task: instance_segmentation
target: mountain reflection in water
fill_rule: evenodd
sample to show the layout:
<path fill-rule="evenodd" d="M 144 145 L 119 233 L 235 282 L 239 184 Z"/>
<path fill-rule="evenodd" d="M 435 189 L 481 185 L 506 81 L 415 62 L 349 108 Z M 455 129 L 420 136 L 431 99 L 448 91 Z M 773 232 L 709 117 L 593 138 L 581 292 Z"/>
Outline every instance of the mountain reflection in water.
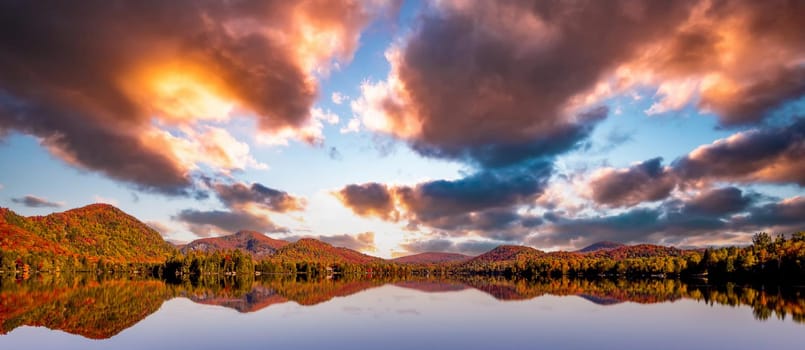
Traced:
<path fill-rule="evenodd" d="M 309 306 L 325 303 L 336 297 L 345 297 L 370 289 L 389 284 L 426 293 L 448 293 L 472 289 L 481 291 L 501 301 L 534 299 L 545 295 L 562 296 L 576 296 L 599 305 L 610 305 L 629 302 L 644 304 L 671 302 L 683 299 L 690 299 L 711 305 L 750 306 L 756 320 L 766 320 L 773 316 L 782 319 L 789 317 L 797 323 L 805 324 L 805 296 L 801 288 L 773 286 L 754 286 L 729 284 L 713 285 L 662 279 L 639 280 L 583 279 L 547 279 L 529 280 L 474 276 L 457 277 L 453 279 L 404 278 L 363 278 L 351 277 L 307 279 L 302 276 L 264 276 L 242 279 L 230 278 L 179 281 L 175 283 L 141 278 L 116 279 L 92 275 L 59 276 L 41 275 L 28 280 L 18 280 L 7 277 L 0 281 L 0 334 L 5 334 L 21 326 L 40 326 L 93 339 L 111 338 L 159 310 L 165 301 L 176 298 L 185 298 L 199 304 L 221 306 L 242 313 L 252 313 L 280 304 L 292 302 L 305 306 Z"/>

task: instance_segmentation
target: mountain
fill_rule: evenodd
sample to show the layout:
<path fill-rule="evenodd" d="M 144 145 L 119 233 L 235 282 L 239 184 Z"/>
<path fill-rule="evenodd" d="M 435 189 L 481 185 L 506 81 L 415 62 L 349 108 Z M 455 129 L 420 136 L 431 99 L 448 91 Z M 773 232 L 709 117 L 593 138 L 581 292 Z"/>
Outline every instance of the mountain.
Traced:
<path fill-rule="evenodd" d="M 601 250 L 605 250 L 617 248 L 621 247 L 626 245 L 621 243 L 608 241 L 597 242 L 592 244 L 577 251 L 581 253 L 586 253 Z"/>
<path fill-rule="evenodd" d="M 404 264 L 429 264 L 448 263 L 465 261 L 471 259 L 472 257 L 466 255 L 454 253 L 428 252 L 423 253 L 400 257 L 391 260 L 392 262 Z"/>
<path fill-rule="evenodd" d="M 270 238 L 263 234 L 258 232 L 244 230 L 231 235 L 201 239 L 195 240 L 180 248 L 183 253 L 194 252 L 209 252 L 238 249 L 248 253 L 258 260 L 275 254 L 281 248 L 289 244 L 289 242 Z"/>
<path fill-rule="evenodd" d="M 106 204 L 95 204 L 45 216 L 23 217 L 7 209 L 0 209 L 0 250 L 26 255 L 30 253 L 40 253 L 87 258 L 91 260 L 104 259 L 115 262 L 162 262 L 175 251 L 174 247 L 165 241 L 159 233 L 144 223 L 113 206 Z"/>
<path fill-rule="evenodd" d="M 594 257 L 605 257 L 617 260 L 629 258 L 676 256 L 681 256 L 684 252 L 683 250 L 672 247 L 648 244 L 638 244 L 640 245 L 626 246 L 627 245 L 611 249 L 593 251 L 587 254 Z"/>
<path fill-rule="evenodd" d="M 499 262 L 511 261 L 523 258 L 530 258 L 544 255 L 545 253 L 539 250 L 527 246 L 505 245 L 497 247 L 490 251 L 469 260 L 468 264 Z"/>
<path fill-rule="evenodd" d="M 367 255 L 350 249 L 339 247 L 335 247 L 319 240 L 308 238 L 303 238 L 295 242 L 287 245 L 277 250 L 276 254 L 272 257 L 279 260 L 296 261 L 309 261 L 323 263 L 340 263 L 363 264 L 381 262 L 385 261 L 379 258 Z"/>

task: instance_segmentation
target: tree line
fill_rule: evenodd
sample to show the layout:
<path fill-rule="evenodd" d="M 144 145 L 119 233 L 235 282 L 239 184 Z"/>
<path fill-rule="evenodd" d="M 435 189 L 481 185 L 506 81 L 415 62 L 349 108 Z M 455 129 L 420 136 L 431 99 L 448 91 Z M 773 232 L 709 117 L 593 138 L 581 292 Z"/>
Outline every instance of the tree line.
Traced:
<path fill-rule="evenodd" d="M 275 256 L 256 261 L 249 254 L 237 249 L 211 252 L 190 252 L 186 254 L 175 251 L 162 263 L 133 263 L 71 255 L 63 255 L 35 252 L 24 254 L 14 251 L 0 251 L 0 271 L 24 274 L 39 272 L 91 272 L 102 273 L 133 272 L 173 278 L 177 276 L 281 274 L 301 274 L 315 276 L 342 274 L 389 275 L 496 275 L 526 277 L 595 276 L 689 276 L 722 279 L 772 279 L 782 281 L 805 281 L 805 230 L 791 235 L 773 235 L 763 232 L 754 234 L 751 245 L 744 247 L 728 247 L 681 251 L 675 254 L 667 253 L 647 254 L 643 256 L 614 256 L 603 253 L 584 254 L 578 253 L 556 253 L 522 256 L 512 260 L 456 263 L 424 264 L 402 264 L 380 260 L 371 263 L 323 262 L 311 258 Z"/>

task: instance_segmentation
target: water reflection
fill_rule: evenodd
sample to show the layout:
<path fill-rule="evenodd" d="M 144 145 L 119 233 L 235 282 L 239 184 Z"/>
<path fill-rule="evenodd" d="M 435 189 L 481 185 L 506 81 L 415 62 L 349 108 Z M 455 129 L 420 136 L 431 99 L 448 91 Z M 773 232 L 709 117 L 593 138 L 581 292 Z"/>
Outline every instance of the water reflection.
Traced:
<path fill-rule="evenodd" d="M 336 297 L 346 297 L 362 291 L 390 284 L 395 286 L 426 293 L 442 294 L 472 289 L 481 291 L 501 301 L 534 299 L 543 296 L 577 296 L 595 304 L 605 306 L 629 302 L 644 304 L 671 302 L 683 299 L 692 299 L 709 305 L 750 306 L 756 320 L 764 320 L 774 317 L 784 320 L 788 317 L 800 324 L 805 323 L 805 296 L 802 288 L 774 286 L 754 286 L 729 284 L 717 285 L 669 280 L 549 279 L 529 280 L 471 276 L 448 279 L 406 278 L 357 278 L 353 277 L 306 279 L 302 276 L 264 276 L 246 279 L 218 278 L 169 282 L 133 277 L 124 279 L 90 275 L 61 276 L 43 275 L 27 280 L 18 280 L 8 277 L 0 279 L 0 333 L 5 334 L 21 326 L 41 326 L 93 339 L 103 339 L 112 337 L 158 311 L 165 301 L 176 298 L 186 298 L 195 303 L 229 308 L 241 313 L 251 313 L 280 304 L 292 302 L 305 306 L 309 306 L 325 303 Z M 415 314 L 416 310 L 404 309 L 397 312 Z"/>

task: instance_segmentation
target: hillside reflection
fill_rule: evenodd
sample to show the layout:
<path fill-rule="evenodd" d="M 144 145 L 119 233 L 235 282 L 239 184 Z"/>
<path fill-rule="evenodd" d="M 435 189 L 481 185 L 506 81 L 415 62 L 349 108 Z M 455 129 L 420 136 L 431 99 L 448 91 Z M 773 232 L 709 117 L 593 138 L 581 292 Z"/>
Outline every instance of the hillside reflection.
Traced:
<path fill-rule="evenodd" d="M 477 276 L 448 279 L 424 278 L 360 278 L 352 277 L 307 279 L 303 276 L 263 276 L 256 278 L 214 278 L 168 282 L 158 280 L 132 277 L 124 279 L 90 275 L 42 275 L 28 280 L 18 280 L 8 277 L 0 279 L 0 334 L 5 334 L 21 326 L 40 326 L 93 339 L 103 339 L 112 337 L 158 311 L 165 301 L 175 298 L 186 298 L 196 303 L 230 308 L 242 313 L 255 312 L 279 304 L 292 302 L 305 306 L 320 304 L 337 297 L 344 297 L 369 289 L 389 284 L 428 293 L 448 293 L 474 289 L 485 293 L 501 301 L 531 299 L 546 295 L 561 296 L 577 296 L 599 305 L 610 305 L 627 302 L 646 304 L 690 299 L 711 305 L 739 306 L 746 305 L 752 308 L 755 319 L 764 320 L 774 317 L 784 319 L 790 316 L 796 323 L 805 323 L 805 296 L 801 288 L 773 286 L 749 286 L 730 284 L 716 285 L 657 279 L 652 280 L 564 279 L 517 280 Z"/>

